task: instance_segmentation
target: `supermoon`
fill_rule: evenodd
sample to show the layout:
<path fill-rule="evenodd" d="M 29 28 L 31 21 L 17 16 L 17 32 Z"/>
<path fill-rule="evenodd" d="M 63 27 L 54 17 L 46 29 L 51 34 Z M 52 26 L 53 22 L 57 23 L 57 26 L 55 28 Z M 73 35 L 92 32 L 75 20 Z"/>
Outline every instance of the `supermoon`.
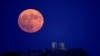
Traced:
<path fill-rule="evenodd" d="M 39 31 L 42 27 L 44 22 L 42 14 L 38 11 L 34 9 L 28 9 L 23 11 L 22 11 L 19 16 L 18 19 L 18 24 L 21 29 L 25 32 L 29 33 L 33 33 Z"/>

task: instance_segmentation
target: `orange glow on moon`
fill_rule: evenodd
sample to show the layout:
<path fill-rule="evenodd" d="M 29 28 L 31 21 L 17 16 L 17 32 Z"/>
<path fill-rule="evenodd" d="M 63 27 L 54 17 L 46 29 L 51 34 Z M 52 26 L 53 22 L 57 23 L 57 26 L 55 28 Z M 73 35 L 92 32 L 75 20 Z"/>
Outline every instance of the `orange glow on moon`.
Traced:
<path fill-rule="evenodd" d="M 28 9 L 23 11 L 22 11 L 19 16 L 18 19 L 18 24 L 21 29 L 25 32 L 29 33 L 33 33 L 38 31 L 42 28 L 44 21 L 42 14 L 38 11 L 34 9 Z"/>

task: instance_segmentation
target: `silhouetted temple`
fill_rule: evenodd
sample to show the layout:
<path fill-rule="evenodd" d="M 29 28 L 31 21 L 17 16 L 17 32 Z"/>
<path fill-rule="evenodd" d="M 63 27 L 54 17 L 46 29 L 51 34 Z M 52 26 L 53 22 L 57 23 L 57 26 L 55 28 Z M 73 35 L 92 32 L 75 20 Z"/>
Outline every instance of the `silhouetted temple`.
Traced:
<path fill-rule="evenodd" d="M 1 56 L 88 56 L 88 55 L 83 49 L 79 48 L 69 49 L 65 49 L 64 47 L 64 43 L 60 43 L 60 48 L 56 48 L 57 44 L 56 46 L 56 42 L 53 42 L 52 45 L 52 49 L 36 50 L 31 50 L 23 51 L 11 52 L 7 52 L 0 55 Z"/>

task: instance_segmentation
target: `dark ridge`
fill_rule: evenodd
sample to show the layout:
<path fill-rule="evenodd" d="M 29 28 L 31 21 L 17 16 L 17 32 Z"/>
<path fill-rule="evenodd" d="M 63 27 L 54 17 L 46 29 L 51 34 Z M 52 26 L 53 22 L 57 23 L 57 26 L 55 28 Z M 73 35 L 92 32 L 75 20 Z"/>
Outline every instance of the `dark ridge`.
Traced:
<path fill-rule="evenodd" d="M 78 49 L 74 48 L 76 49 L 65 50 L 57 49 L 52 49 L 48 50 L 50 49 L 40 50 L 29 50 L 25 51 L 13 52 L 7 52 L 0 55 L 1 56 L 88 56 L 87 51 L 86 53 L 83 49 L 77 48 Z"/>

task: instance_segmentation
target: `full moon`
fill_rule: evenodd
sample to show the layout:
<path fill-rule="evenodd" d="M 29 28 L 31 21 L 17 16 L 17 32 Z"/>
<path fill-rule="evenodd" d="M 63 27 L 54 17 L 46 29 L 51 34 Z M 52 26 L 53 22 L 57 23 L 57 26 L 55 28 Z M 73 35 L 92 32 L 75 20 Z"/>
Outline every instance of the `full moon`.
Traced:
<path fill-rule="evenodd" d="M 37 10 L 33 9 L 27 9 L 23 11 L 22 11 L 19 16 L 18 19 L 18 24 L 21 29 L 25 32 L 29 33 L 33 33 L 38 31 L 42 28 L 44 21 L 42 14 Z"/>

